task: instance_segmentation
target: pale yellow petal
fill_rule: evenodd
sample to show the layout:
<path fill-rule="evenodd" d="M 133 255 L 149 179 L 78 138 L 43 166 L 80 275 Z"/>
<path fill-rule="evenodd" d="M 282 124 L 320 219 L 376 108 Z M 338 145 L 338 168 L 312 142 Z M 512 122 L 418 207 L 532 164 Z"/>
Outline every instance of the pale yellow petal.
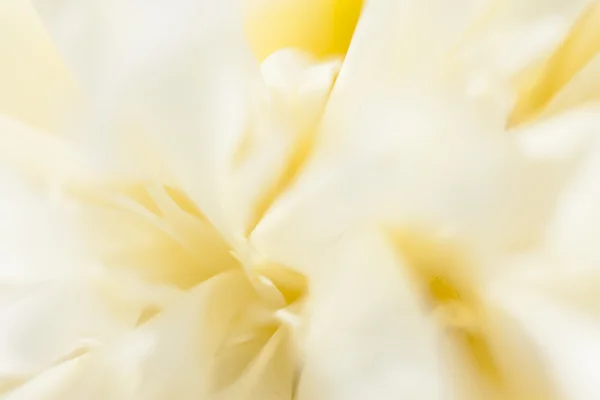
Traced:
<path fill-rule="evenodd" d="M 2 400 L 30 400 L 47 399 L 58 400 L 61 392 L 65 386 L 70 384 L 72 377 L 76 374 L 84 355 L 62 363 L 46 370 L 24 385 L 4 396 Z"/>
<path fill-rule="evenodd" d="M 322 262 L 328 268 L 315 276 L 309 308 L 309 323 L 304 344 L 306 363 L 300 378 L 298 398 L 310 400 L 393 399 L 401 398 L 414 399 L 447 399 L 450 382 L 446 380 L 438 345 L 439 333 L 428 318 L 422 304 L 414 294 L 410 278 L 380 235 L 369 230 L 345 235 Z"/>
<path fill-rule="evenodd" d="M 600 143 L 597 137 L 598 130 L 589 130 L 592 139 L 584 143 L 586 147 L 580 158 L 576 169 L 567 185 L 558 203 L 555 217 L 549 233 L 548 244 L 548 249 L 562 260 L 576 267 L 590 267 L 597 266 L 600 261 L 600 252 L 596 243 L 596 239 L 600 233 L 599 229 L 600 221 L 600 210 L 598 206 L 600 199 Z"/>
<path fill-rule="evenodd" d="M 0 318 L 3 328 L 0 338 L 0 375 L 2 379 L 17 378 L 37 373 L 70 356 L 79 351 L 84 351 L 116 338 L 135 326 L 140 311 L 137 307 L 131 308 L 126 304 L 112 305 L 109 299 L 104 299 L 92 283 L 79 280 L 73 282 L 53 283 L 32 286 L 24 293 L 12 299 L 4 299 L 1 304 Z"/>
<path fill-rule="evenodd" d="M 121 185 L 98 183 L 76 187 L 70 194 L 77 202 L 77 225 L 82 244 L 88 255 L 101 262 L 110 269 L 130 271 L 149 281 L 168 283 L 185 288 L 189 288 L 216 274 L 238 266 L 238 262 L 230 253 L 230 249 L 217 232 L 202 214 L 194 214 L 184 209 L 174 196 L 177 192 L 170 192 L 162 185 L 147 183 L 125 182 Z"/>
<path fill-rule="evenodd" d="M 192 18 L 207 19 L 214 12 L 208 4 L 200 4 L 187 15 L 188 7 L 170 8 L 158 17 L 162 23 L 156 27 L 155 13 L 132 21 L 142 31 L 149 26 L 155 27 L 154 35 L 160 38 L 153 49 L 154 54 L 135 59 L 117 74 L 121 78 L 105 88 L 112 95 L 105 97 L 97 125 L 108 130 L 90 137 L 89 143 L 109 162 L 127 166 L 136 164 L 123 149 L 124 140 L 131 132 L 125 128 L 132 125 L 138 127 L 136 139 L 129 147 L 135 153 L 149 142 L 160 150 L 157 164 L 164 165 L 174 178 L 173 185 L 184 192 L 233 250 L 239 250 L 248 235 L 267 212 L 275 200 L 295 179 L 312 149 L 315 131 L 339 69 L 339 62 L 335 60 L 319 63 L 309 54 L 293 50 L 276 54 L 264 63 L 262 70 L 251 56 L 236 25 L 236 16 L 221 15 L 219 10 L 214 11 L 215 21 L 202 25 Z M 124 46 L 131 46 L 131 53 L 138 51 L 139 41 L 135 34 L 123 36 Z M 148 168 L 143 176 L 149 180 L 163 181 L 163 176 Z M 213 46 L 207 38 L 214 33 L 221 34 L 222 46 Z M 176 21 L 180 29 L 172 33 L 168 26 Z"/>
<path fill-rule="evenodd" d="M 115 50 L 118 46 L 119 36 L 125 28 L 124 22 L 127 15 L 132 16 L 135 12 L 129 5 L 133 2 L 106 0 L 30 0 L 51 39 L 80 85 L 89 93 L 96 92 L 101 84 L 100 80 L 104 74 L 102 70 L 117 61 L 117 54 Z"/>
<path fill-rule="evenodd" d="M 194 289 L 162 314 L 120 341 L 98 349 L 91 353 L 75 368 L 70 378 L 60 389 L 53 393 L 56 399 L 125 400 L 156 400 L 168 398 L 182 399 L 213 398 L 207 380 L 216 353 L 231 322 L 251 293 L 243 274 L 221 276 Z"/>
<path fill-rule="evenodd" d="M 311 257 L 317 257 L 341 234 L 350 227 L 366 223 L 384 224 L 394 222 L 404 226 L 431 226 L 440 231 L 463 238 L 480 250 L 502 251 L 526 248 L 539 240 L 556 193 L 556 171 L 533 162 L 523 155 L 514 140 L 503 131 L 503 118 L 490 118 L 469 100 L 437 88 L 419 87 L 401 94 L 382 91 L 361 107 L 360 112 L 346 117 L 351 123 L 340 128 L 334 117 L 322 125 L 321 129 L 335 129 L 338 140 L 325 137 L 288 193 L 280 198 L 254 231 L 251 240 L 263 255 L 289 265 L 311 266 Z"/>
<path fill-rule="evenodd" d="M 5 166 L 16 169 L 19 173 L 43 187 L 49 188 L 70 182 L 74 182 L 94 176 L 92 165 L 79 150 L 76 146 L 63 138 L 48 133 L 42 130 L 32 128 L 25 124 L 4 115 L 0 115 L 0 162 Z"/>
<path fill-rule="evenodd" d="M 551 56 L 546 63 L 536 80 L 529 85 L 524 87 L 510 116 L 508 122 L 509 126 L 514 126 L 527 121 L 539 114 L 548 104 L 573 78 L 578 73 L 600 52 L 600 1 L 591 1 L 581 14 L 562 43 Z"/>
<path fill-rule="evenodd" d="M 363 5 L 363 0 L 247 0 L 246 30 L 246 34 L 254 52 L 259 59 L 263 59 L 277 50 L 288 47 L 298 48 L 309 52 L 319 57 L 335 55 L 344 55 L 348 48 Z"/>
<path fill-rule="evenodd" d="M 496 304 L 519 322 L 523 331 L 529 338 L 531 345 L 546 365 L 549 376 L 556 385 L 559 398 L 588 400 L 596 399 L 599 389 L 598 353 L 600 349 L 600 327 L 597 316 L 593 317 L 583 311 L 562 304 L 548 294 L 535 291 L 525 286 L 504 287 L 504 292 L 497 292 Z"/>
<path fill-rule="evenodd" d="M 78 96 L 76 85 L 45 32 L 40 20 L 29 1 L 15 0 L 5 0 L 0 3 L 0 57 L 2 61 L 0 67 L 0 112 L 41 129 L 56 131 L 72 116 L 72 108 L 77 104 Z"/>

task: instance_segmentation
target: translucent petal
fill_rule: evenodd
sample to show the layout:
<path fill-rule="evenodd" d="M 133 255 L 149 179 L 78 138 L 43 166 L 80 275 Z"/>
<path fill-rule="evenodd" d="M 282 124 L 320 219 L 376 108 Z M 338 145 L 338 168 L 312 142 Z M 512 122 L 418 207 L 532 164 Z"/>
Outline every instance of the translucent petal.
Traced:
<path fill-rule="evenodd" d="M 145 400 L 171 398 L 186 399 L 211 398 L 207 379 L 214 355 L 222 341 L 229 325 L 251 293 L 244 276 L 240 274 L 230 274 L 219 277 L 196 288 L 162 314 L 119 342 L 97 349 L 81 361 L 66 384 L 54 392 L 43 394 L 63 399 L 74 399 L 81 398 L 111 400 L 134 399 Z"/>
<path fill-rule="evenodd" d="M 75 182 L 94 176 L 94 170 L 83 154 L 79 153 L 76 146 L 64 139 L 30 127 L 5 115 L 0 115 L 0 162 L 4 165 L 14 169 L 23 176 L 33 180 L 37 184 L 48 189 L 52 189 L 69 182 Z"/>
<path fill-rule="evenodd" d="M 164 186 L 124 181 L 121 185 L 101 182 L 75 188 L 70 195 L 76 200 L 77 226 L 85 253 L 101 262 L 110 269 L 130 271 L 149 281 L 173 284 L 183 288 L 189 288 L 216 274 L 238 266 L 239 262 L 230 254 L 230 249 L 202 214 L 195 215 L 185 211 Z"/>
<path fill-rule="evenodd" d="M 368 223 L 402 226 L 426 226 L 461 238 L 480 251 L 512 251 L 530 246 L 539 240 L 547 218 L 553 207 L 557 189 L 556 170 L 531 161 L 522 153 L 513 137 L 505 134 L 502 120 L 490 118 L 475 104 L 452 91 L 424 86 L 398 93 L 383 91 L 361 107 L 360 115 L 350 113 L 346 120 L 353 122 L 340 128 L 333 120 L 324 122 L 321 129 L 335 129 L 340 140 L 323 139 L 301 175 L 286 195 L 282 196 L 253 232 L 252 242 L 263 255 L 288 265 L 309 266 L 329 244 L 350 227 Z M 307 248 L 301 249 L 295 243 L 303 243 Z"/>
<path fill-rule="evenodd" d="M 44 284 L 30 287 L 26 292 L 15 298 L 4 299 L 0 312 L 0 318 L 3 328 L 0 338 L 0 377 L 5 378 L 18 378 L 36 373 L 78 352 L 84 351 L 117 338 L 129 329 L 134 327 L 140 312 L 139 305 L 129 306 L 125 303 L 112 302 L 104 297 L 92 282 L 76 280 L 72 282 Z"/>
<path fill-rule="evenodd" d="M 295 51 L 273 55 L 274 59 L 265 61 L 262 77 L 257 64 L 250 55 L 236 26 L 234 17 L 214 15 L 223 24 L 200 24 L 187 13 L 203 18 L 209 7 L 205 4 L 191 10 L 183 7 L 169 9 L 159 15 L 150 14 L 135 21 L 141 31 L 148 25 L 155 27 L 154 46 L 151 53 L 134 59 L 126 68 L 117 69 L 119 79 L 106 86 L 107 95 L 99 109 L 95 126 L 102 129 L 87 142 L 111 164 L 116 160 L 122 165 L 135 167 L 136 161 L 126 157 L 143 150 L 148 141 L 159 148 L 159 164 L 164 165 L 174 179 L 167 182 L 186 193 L 230 246 L 237 250 L 275 200 L 296 177 L 312 147 L 315 127 L 318 122 L 339 68 L 339 62 L 333 61 L 318 64 L 308 55 Z M 131 46 L 131 53 L 143 52 L 135 35 L 123 36 L 123 42 Z M 164 182 L 163 175 L 149 169 L 139 176 Z M 138 127 L 135 139 L 127 143 L 129 122 Z M 223 46 L 214 46 L 208 37 L 214 34 L 222 35 Z M 179 28 L 174 32 L 167 29 L 175 20 Z M 155 28 L 157 18 L 162 23 Z M 296 69 L 298 74 L 287 72 Z"/>
<path fill-rule="evenodd" d="M 548 250 L 574 267 L 589 267 L 596 266 L 600 260 L 600 253 L 595 239 L 600 232 L 598 231 L 600 223 L 600 210 L 598 206 L 600 199 L 600 143 L 597 139 L 597 126 L 594 131 L 590 125 L 589 133 L 594 135 L 585 143 L 586 147 L 582 150 L 577 167 L 558 204 L 556 215 L 549 236 Z"/>
<path fill-rule="evenodd" d="M 346 234 L 323 262 L 328 268 L 315 276 L 310 303 L 308 307 L 309 323 L 304 344 L 305 362 L 298 389 L 298 398 L 315 400 L 328 399 L 363 399 L 370 398 L 385 399 L 400 398 L 443 399 L 448 398 L 448 384 L 438 351 L 439 334 L 412 292 L 413 288 L 408 277 L 390 249 L 380 235 L 367 230 L 362 232 Z"/>
<path fill-rule="evenodd" d="M 547 61 L 536 81 L 525 89 L 519 98 L 509 119 L 509 124 L 514 126 L 535 116 L 551 101 L 564 86 L 600 52 L 600 42 L 597 38 L 600 33 L 600 4 L 596 1 L 591 1 L 588 7 L 584 8 L 579 18 L 574 23 L 565 39 Z"/>
<path fill-rule="evenodd" d="M 135 2 L 86 0 L 82 1 L 62 0 L 32 0 L 33 4 L 51 38 L 79 82 L 87 90 L 97 89 L 98 80 L 101 76 L 101 69 L 105 68 L 109 62 L 114 62 L 109 59 L 117 55 L 114 52 L 119 34 L 124 30 L 123 19 L 128 15 L 135 15 L 135 10 L 129 7 Z"/>
<path fill-rule="evenodd" d="M 0 67 L 0 112 L 22 121 L 37 128 L 55 131 L 71 116 L 72 109 L 77 103 L 78 95 L 76 86 L 49 39 L 29 1 L 7 0 L 0 5 L 0 37 L 1 35 L 0 57 L 3 61 Z"/>
<path fill-rule="evenodd" d="M 68 385 L 75 374 L 81 362 L 86 357 L 84 356 L 75 358 L 48 369 L 44 371 L 26 384 L 11 392 L 6 395 L 2 400 L 34 400 L 48 398 L 48 396 L 54 396 L 61 391 L 64 386 Z"/>
<path fill-rule="evenodd" d="M 564 306 L 546 294 L 532 291 L 523 287 L 519 289 L 514 288 L 508 292 L 504 292 L 503 300 L 497 300 L 501 307 L 518 320 L 547 366 L 547 370 L 553 381 L 557 384 L 560 398 L 590 400 L 596 398 L 599 389 L 597 354 L 600 349 L 600 328 L 597 317 L 592 318 L 584 312 Z"/>

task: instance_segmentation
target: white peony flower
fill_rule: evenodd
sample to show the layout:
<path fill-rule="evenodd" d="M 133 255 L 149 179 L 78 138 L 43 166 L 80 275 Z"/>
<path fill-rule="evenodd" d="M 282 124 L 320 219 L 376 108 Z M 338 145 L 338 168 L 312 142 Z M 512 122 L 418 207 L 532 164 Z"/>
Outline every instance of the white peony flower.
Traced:
<path fill-rule="evenodd" d="M 298 399 L 302 400 L 427 399 L 594 399 L 598 398 L 600 333 L 596 234 L 599 228 L 600 118 L 596 103 L 600 90 L 600 2 L 581 0 L 494 1 L 490 0 L 281 0 L 214 1 L 6 0 L 0 6 L 0 183 L 3 195 L 0 201 L 0 398 L 4 400 Z"/>

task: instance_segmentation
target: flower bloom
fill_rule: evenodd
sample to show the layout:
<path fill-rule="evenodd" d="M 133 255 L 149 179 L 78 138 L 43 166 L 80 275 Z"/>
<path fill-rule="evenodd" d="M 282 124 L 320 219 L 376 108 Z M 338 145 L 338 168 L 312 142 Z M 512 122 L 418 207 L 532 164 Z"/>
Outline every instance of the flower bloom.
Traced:
<path fill-rule="evenodd" d="M 400 0 L 237 0 L 207 1 L 7 0 L 0 7 L 0 183 L 2 187 L 0 245 L 0 395 L 3 400 L 78 400 L 247 399 L 251 400 L 478 399 L 597 399 L 600 389 L 599 263 L 600 204 L 600 112 L 600 2 L 581 0 L 490 1 Z"/>

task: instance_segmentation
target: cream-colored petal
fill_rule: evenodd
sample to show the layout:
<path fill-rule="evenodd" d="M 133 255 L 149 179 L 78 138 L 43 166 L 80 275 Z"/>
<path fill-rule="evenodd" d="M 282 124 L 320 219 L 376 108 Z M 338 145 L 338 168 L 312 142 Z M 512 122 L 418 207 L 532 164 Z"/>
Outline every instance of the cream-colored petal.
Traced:
<path fill-rule="evenodd" d="M 229 325 L 251 293 L 250 288 L 242 274 L 230 274 L 219 277 L 196 288 L 159 316 L 120 341 L 94 351 L 81 361 L 67 381 L 53 393 L 44 393 L 43 396 L 59 399 L 145 400 L 171 398 L 183 399 L 212 398 L 209 392 L 208 375 L 215 352 L 223 340 Z"/>
<path fill-rule="evenodd" d="M 214 10 L 207 4 L 202 3 L 191 7 L 170 7 L 159 14 L 149 13 L 131 21 L 142 32 L 150 25 L 155 31 L 148 41 L 153 43 L 152 53 L 139 48 L 139 38 L 135 33 L 122 37 L 124 46 L 131 49 L 131 61 L 118 68 L 100 101 L 97 128 L 90 139 L 91 147 L 102 152 L 107 162 L 136 167 L 136 160 L 129 160 L 127 148 L 138 154 L 137 142 L 142 147 L 146 146 L 146 139 L 159 150 L 159 164 L 164 165 L 174 179 L 166 181 L 186 193 L 231 247 L 237 251 L 279 194 L 285 191 L 303 164 L 312 147 L 313 135 L 339 68 L 339 63 L 334 60 L 319 64 L 309 55 L 294 51 L 275 54 L 263 64 L 262 75 L 257 62 L 252 59 L 236 24 L 236 9 L 232 3 L 232 15 L 228 15 L 221 9 Z M 148 168 L 141 176 L 164 183 L 164 176 Z M 136 140 L 125 142 L 130 126 L 138 127 Z M 222 46 L 213 46 L 213 35 L 219 35 Z M 170 30 L 171 24 L 177 24 L 178 30 Z M 199 24 L 197 20 L 207 20 L 206 24 Z"/>
<path fill-rule="evenodd" d="M 0 112 L 41 129 L 56 131 L 65 123 L 72 114 L 72 107 L 76 106 L 78 98 L 78 90 L 70 74 L 47 36 L 35 11 L 29 1 L 15 0 L 5 0 L 0 5 L 0 58 L 2 62 L 0 68 Z"/>
<path fill-rule="evenodd" d="M 575 308 L 567 307 L 546 294 L 533 291 L 526 287 L 505 288 L 504 293 L 499 293 L 496 302 L 504 310 L 518 320 L 545 364 L 552 381 L 556 383 L 560 399 L 595 399 L 600 389 L 598 385 L 599 380 L 598 357 L 600 350 L 600 328 L 597 317 L 592 318 L 587 314 Z"/>
<path fill-rule="evenodd" d="M 268 102 L 261 111 L 261 120 L 251 126 L 245 134 L 235 155 L 231 161 L 227 181 L 223 186 L 223 205 L 229 215 L 230 223 L 240 236 L 248 236 L 268 212 L 273 203 L 285 192 L 298 176 L 311 152 L 314 145 L 316 130 L 341 63 L 336 60 L 319 63 L 308 54 L 293 50 L 283 50 L 273 54 L 261 64 L 262 75 L 269 92 Z"/>
<path fill-rule="evenodd" d="M 3 299 L 0 310 L 0 322 L 3 327 L 0 337 L 0 375 L 2 379 L 17 378 L 37 373 L 57 362 L 78 352 L 84 351 L 115 339 L 130 329 L 134 327 L 141 310 L 138 305 L 119 304 L 104 297 L 94 283 L 75 279 L 73 282 L 42 284 L 30 287 L 22 294 Z"/>
<path fill-rule="evenodd" d="M 238 266 L 238 262 L 230 253 L 230 249 L 202 214 L 192 214 L 176 201 L 175 192 L 170 192 L 162 185 L 149 183 L 123 182 L 122 186 L 99 183 L 77 187 L 73 195 L 76 201 L 76 217 L 77 227 L 87 254 L 102 263 L 110 269 L 130 271 L 149 281 L 173 284 L 183 288 L 189 288 L 216 274 Z"/>
<path fill-rule="evenodd" d="M 102 69 L 116 61 L 119 36 L 125 29 L 125 19 L 129 18 L 137 12 L 132 6 L 135 1 L 91 0 L 33 0 L 31 2 L 53 41 L 80 84 L 88 91 L 98 90 L 99 80 L 103 76 Z"/>
<path fill-rule="evenodd" d="M 435 2 L 396 2 L 374 1 L 366 5 L 353 42 L 330 98 L 316 139 L 313 153 L 289 194 L 280 199 L 253 232 L 252 241 L 262 254 L 290 265 L 309 265 L 327 245 L 349 226 L 365 218 L 382 222 L 391 219 L 402 224 L 433 225 L 438 229 L 496 246 L 511 250 L 532 244 L 539 239 L 564 177 L 558 166 L 523 152 L 516 135 L 507 135 L 505 127 L 511 96 L 492 86 L 484 96 L 473 93 L 470 65 L 453 64 L 450 53 L 486 9 L 475 3 L 453 4 L 453 13 L 439 13 L 447 19 L 439 23 L 426 12 Z M 524 5 L 525 11 L 515 2 L 484 27 L 492 32 L 504 23 L 539 23 L 557 17 L 565 30 L 578 5 L 540 3 Z M 296 243 L 309 243 L 315 254 L 298 247 Z M 396 15 L 401 15 L 412 23 L 402 24 Z M 418 48 L 402 49 L 418 42 Z M 552 42 L 560 39 L 545 38 L 543 42 Z M 438 66 L 449 65 L 447 72 Z M 526 30 L 526 36 L 537 35 Z M 429 36 L 433 44 L 427 47 Z"/>
<path fill-rule="evenodd" d="M 284 328 L 279 328 L 271 337 L 256 357 L 243 373 L 240 379 L 230 388 L 226 389 L 219 393 L 218 398 L 225 400 L 230 398 L 256 400 L 289 400 L 293 399 L 294 384 L 297 377 L 297 368 L 301 365 L 295 365 L 294 353 L 290 341 L 290 332 Z"/>
<path fill-rule="evenodd" d="M 600 261 L 600 253 L 596 241 L 599 233 L 600 211 L 598 204 L 600 197 L 600 142 L 597 137 L 597 127 L 592 125 L 589 129 L 590 139 L 585 143 L 586 147 L 581 150 L 581 156 L 571 179 L 565 187 L 557 206 L 556 214 L 549 234 L 547 246 L 549 252 L 574 268 L 597 266 Z"/>
<path fill-rule="evenodd" d="M 31 377 L 54 364 L 100 344 L 114 339 L 135 326 L 143 310 L 149 307 L 160 310 L 178 293 L 168 288 L 152 288 L 129 277 L 108 275 L 81 247 L 70 210 L 42 195 L 17 174 L 10 175 L 9 170 L 1 170 L 0 185 L 3 194 L 0 203 L 0 217 L 3 222 L 0 232 L 0 324 L 3 328 L 0 333 L 0 391 Z"/>
<path fill-rule="evenodd" d="M 301 375 L 298 392 L 298 399 L 322 400 L 378 398 L 383 400 L 403 398 L 426 399 L 442 399 L 451 398 L 439 347 L 441 337 L 415 295 L 408 275 L 380 235 L 368 230 L 346 235 L 322 262 L 325 269 L 313 279 L 312 294 L 308 308 L 308 323 L 304 345 L 306 363 Z"/>
<path fill-rule="evenodd" d="M 572 25 L 562 41 L 541 68 L 538 76 L 530 83 L 523 85 L 514 109 L 509 118 L 508 125 L 516 125 L 536 117 L 562 90 L 571 80 L 597 56 L 600 51 L 600 42 L 597 38 L 600 33 L 598 26 L 600 25 L 600 3 L 596 1 L 589 1 L 587 5 L 582 9 L 578 18 L 572 21 Z"/>
<path fill-rule="evenodd" d="M 52 278 L 61 278 L 85 275 L 88 271 L 82 271 L 81 266 L 93 261 L 85 258 L 74 226 L 74 216 L 68 202 L 60 202 L 60 192 L 55 190 L 51 180 L 49 187 L 45 185 L 38 186 L 39 181 L 32 181 L 27 173 L 16 168 L 10 161 L 0 156 L 0 190 L 2 194 L 0 201 L 0 218 L 3 222 L 0 228 L 0 285 L 10 285 L 14 283 L 32 283 L 39 282 Z M 12 141 L 3 141 L 5 146 L 14 152 L 15 159 L 28 150 L 16 145 L 11 149 Z"/>
<path fill-rule="evenodd" d="M 353 127 L 346 126 L 343 140 L 323 140 L 301 175 L 286 195 L 282 196 L 257 227 L 250 239 L 262 255 L 289 265 L 310 266 L 315 257 L 348 228 L 368 222 L 385 225 L 428 227 L 464 239 L 480 251 L 512 251 L 532 245 L 539 239 L 548 215 L 552 210 L 557 187 L 556 170 L 531 161 L 521 151 L 514 139 L 502 130 L 502 119 L 487 118 L 478 106 L 454 92 L 430 87 L 417 88 L 400 94 L 382 92 L 361 108 L 361 115 L 352 115 Z M 339 129 L 331 120 L 331 126 L 326 121 L 321 129 Z"/>
<path fill-rule="evenodd" d="M 538 67 L 560 42 L 583 7 L 590 0 L 572 1 L 498 1 L 494 0 L 470 1 L 449 4 L 436 1 L 397 1 L 375 0 L 366 4 L 359 22 L 332 100 L 340 115 L 350 115 L 361 112 L 361 103 L 374 92 L 393 85 L 421 78 L 427 81 L 438 74 L 463 86 L 465 94 L 482 99 L 503 113 L 505 119 L 513 105 L 518 88 L 527 83 Z"/>
<path fill-rule="evenodd" d="M 13 391 L 9 392 L 6 396 L 2 397 L 3 400 L 20 400 L 43 399 L 59 399 L 55 396 L 64 388 L 64 385 L 68 385 L 70 380 L 79 367 L 81 362 L 86 356 L 84 355 L 59 364 L 44 371 L 26 384 Z"/>
<path fill-rule="evenodd" d="M 5 115 L 0 115 L 0 162 L 4 165 L 14 169 L 24 177 L 31 179 L 45 189 L 53 189 L 67 183 L 79 181 L 93 177 L 95 172 L 90 163 L 74 144 L 63 138 L 52 135 L 42 130 L 35 129 Z"/>
<path fill-rule="evenodd" d="M 597 104 L 600 99 L 600 57 L 597 56 L 578 72 L 555 96 L 545 109 L 541 109 L 540 118 L 544 118 L 564 112 L 573 109 L 585 108 L 590 105 Z"/>
<path fill-rule="evenodd" d="M 241 6 L 237 1 L 215 2 L 206 1 L 192 2 L 183 0 L 175 2 L 158 2 L 138 10 L 127 23 L 129 28 L 119 36 L 119 48 L 123 55 L 119 62 L 107 66 L 103 72 L 102 89 L 94 98 L 94 112 L 88 120 L 89 128 L 83 139 L 109 166 L 126 167 L 138 171 L 137 177 L 169 183 L 183 189 L 217 228 L 221 229 L 228 224 L 218 196 L 236 142 L 248 127 L 248 108 L 255 99 L 251 95 L 260 81 L 258 67 L 243 42 L 241 30 Z M 141 171 L 136 162 L 141 158 L 146 162 Z"/>
<path fill-rule="evenodd" d="M 537 0 L 526 2 L 508 0 L 510 1 L 491 1 L 453 49 L 449 62 L 457 69 L 464 68 L 471 94 L 479 96 L 492 96 L 507 113 L 514 107 L 515 99 L 520 92 L 528 89 L 548 58 L 567 34 L 581 11 L 590 0 L 562 1 Z"/>

